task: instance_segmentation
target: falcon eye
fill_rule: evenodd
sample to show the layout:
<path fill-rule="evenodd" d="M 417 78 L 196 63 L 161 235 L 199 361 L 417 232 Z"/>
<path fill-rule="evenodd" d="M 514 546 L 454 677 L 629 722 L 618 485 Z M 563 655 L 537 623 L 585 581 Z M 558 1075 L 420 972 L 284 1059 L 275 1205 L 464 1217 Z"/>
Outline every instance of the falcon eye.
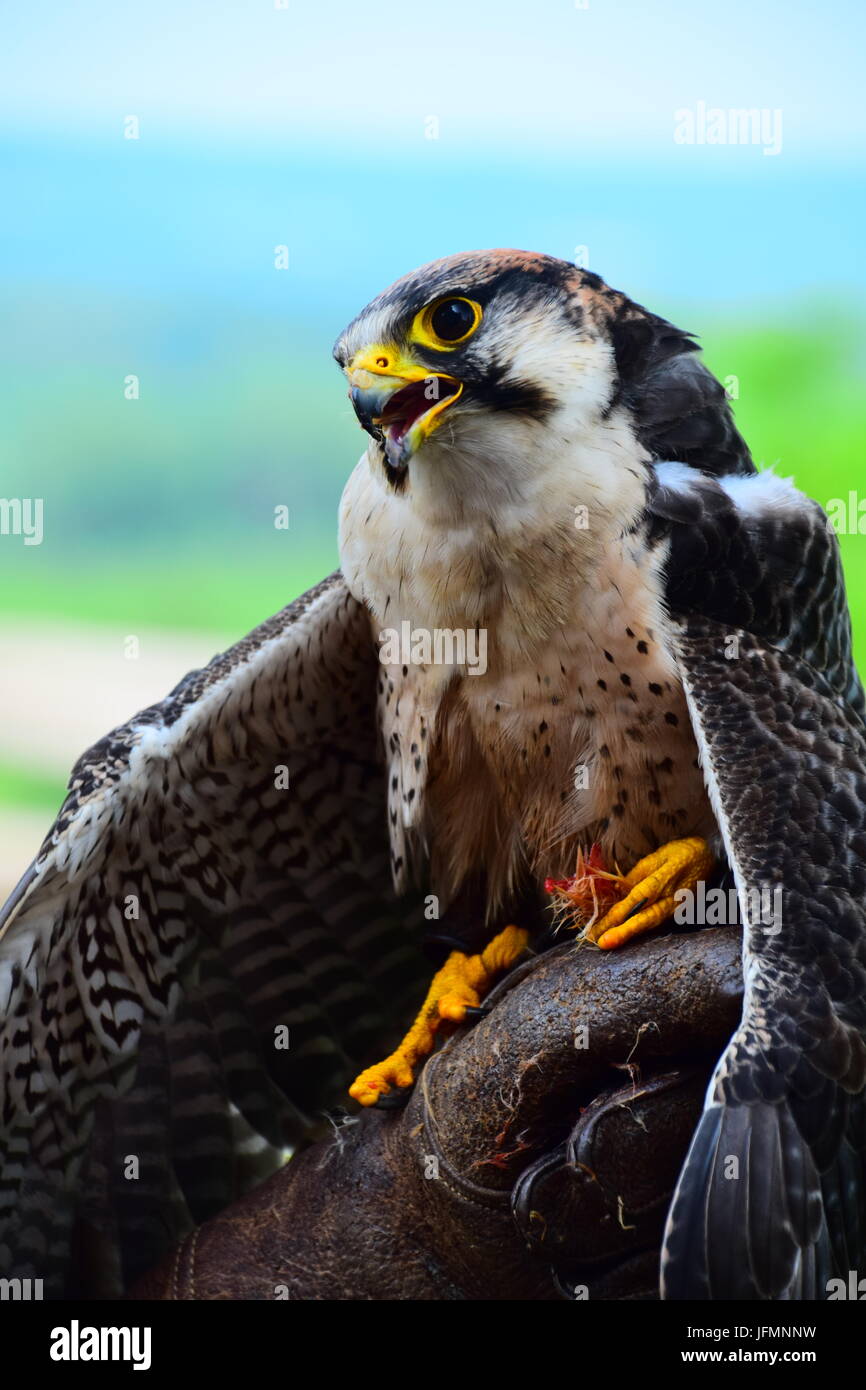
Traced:
<path fill-rule="evenodd" d="M 481 320 L 482 312 L 480 304 L 463 297 L 448 297 L 436 301 L 421 311 L 413 326 L 413 336 L 422 343 L 435 348 L 453 347 L 467 339 L 476 329 Z"/>
<path fill-rule="evenodd" d="M 432 307 L 430 315 L 430 327 L 437 336 L 445 342 L 456 343 L 469 335 L 476 325 L 476 310 L 467 299 L 445 299 Z"/>

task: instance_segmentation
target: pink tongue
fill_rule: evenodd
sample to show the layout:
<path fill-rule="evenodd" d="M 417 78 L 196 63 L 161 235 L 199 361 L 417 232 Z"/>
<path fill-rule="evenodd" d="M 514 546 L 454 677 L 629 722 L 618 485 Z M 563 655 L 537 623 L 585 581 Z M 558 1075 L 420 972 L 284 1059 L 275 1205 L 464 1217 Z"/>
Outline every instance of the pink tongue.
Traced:
<path fill-rule="evenodd" d="M 394 418 L 384 423 L 385 431 L 391 439 L 400 440 L 419 417 L 424 414 L 433 402 L 427 398 L 425 383 L 419 382 L 403 389 L 391 403 Z"/>

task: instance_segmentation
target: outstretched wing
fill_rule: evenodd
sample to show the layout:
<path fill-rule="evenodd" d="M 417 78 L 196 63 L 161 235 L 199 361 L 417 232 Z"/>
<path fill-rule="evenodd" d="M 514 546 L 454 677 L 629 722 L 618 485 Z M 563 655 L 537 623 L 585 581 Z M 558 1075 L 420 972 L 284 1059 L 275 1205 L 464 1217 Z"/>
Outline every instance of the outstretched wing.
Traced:
<path fill-rule="evenodd" d="M 737 888 L 744 928 L 745 1001 L 742 1022 L 718 1065 L 669 1214 L 662 1264 L 662 1291 L 667 1298 L 825 1299 L 828 1279 L 863 1266 L 866 1250 L 866 736 L 863 721 L 863 692 L 851 659 L 850 626 L 836 538 L 819 506 L 768 474 L 716 483 L 661 466 L 662 484 L 652 503 L 658 533 L 669 536 L 668 599 L 674 619 L 681 674 L 714 808 Z"/>
<path fill-rule="evenodd" d="M 0 1271 L 43 1279 L 46 1292 L 115 1292 L 163 1253 L 190 1225 L 219 1209 L 276 1163 L 322 1106 L 338 1099 L 353 1070 L 378 1051 L 419 987 L 424 971 L 411 906 L 395 902 L 390 885 L 384 783 L 375 724 L 376 655 L 367 615 L 335 574 L 85 754 L 75 768 L 58 818 L 0 921 Z"/>

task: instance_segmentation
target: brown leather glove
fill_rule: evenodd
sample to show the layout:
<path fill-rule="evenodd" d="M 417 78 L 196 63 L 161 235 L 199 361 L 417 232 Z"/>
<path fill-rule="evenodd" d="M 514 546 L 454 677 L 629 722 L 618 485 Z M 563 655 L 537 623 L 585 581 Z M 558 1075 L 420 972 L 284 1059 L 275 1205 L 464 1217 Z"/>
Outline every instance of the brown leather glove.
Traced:
<path fill-rule="evenodd" d="M 265 1184 L 193 1233 L 172 1257 L 140 1282 L 130 1297 L 168 1299 L 465 1299 L 640 1298 L 656 1296 L 659 1246 L 667 1206 L 699 1112 L 712 1068 L 739 1020 L 742 986 L 739 931 L 720 928 L 648 940 L 612 954 L 566 945 L 520 966 L 490 997 L 490 1015 L 457 1033 L 427 1063 L 404 1111 L 366 1111 L 299 1155 Z"/>

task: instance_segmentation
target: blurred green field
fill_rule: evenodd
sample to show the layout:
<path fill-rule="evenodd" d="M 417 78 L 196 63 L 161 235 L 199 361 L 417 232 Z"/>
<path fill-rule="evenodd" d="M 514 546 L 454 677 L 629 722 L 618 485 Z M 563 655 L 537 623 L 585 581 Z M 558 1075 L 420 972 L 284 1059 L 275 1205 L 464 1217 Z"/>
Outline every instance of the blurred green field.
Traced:
<path fill-rule="evenodd" d="M 65 787 L 62 779 L 39 775 L 26 768 L 0 761 L 0 806 L 26 808 L 46 813 L 45 827 L 46 831 L 50 823 L 49 817 L 57 811 Z"/>
<path fill-rule="evenodd" d="M 54 384 L 50 412 L 27 372 L 0 387 L 10 466 L 2 491 L 45 497 L 45 541 L 40 547 L 0 546 L 0 613 L 101 623 L 205 631 L 222 641 L 238 637 L 332 569 L 336 563 L 336 510 L 341 488 L 363 444 L 323 340 L 308 357 L 298 352 L 299 329 L 262 349 L 259 324 L 251 323 L 228 343 L 209 336 L 205 352 L 173 375 L 163 363 L 158 384 L 142 369 L 142 399 L 129 404 L 117 390 L 117 369 L 110 390 L 89 371 L 66 371 Z M 823 503 L 862 485 L 866 408 L 861 384 L 864 352 L 859 319 L 842 315 L 815 319 L 798 306 L 797 319 L 744 330 L 729 323 L 701 324 L 707 362 L 720 378 L 737 377 L 736 418 L 760 466 L 771 466 Z M 0 764 L 0 804 L 52 809 L 63 784 L 29 772 L 25 760 L 12 766 Z M 840 536 L 860 663 L 866 668 L 866 535 Z M 273 529 L 273 507 L 284 502 L 291 510 L 290 531 Z"/>

